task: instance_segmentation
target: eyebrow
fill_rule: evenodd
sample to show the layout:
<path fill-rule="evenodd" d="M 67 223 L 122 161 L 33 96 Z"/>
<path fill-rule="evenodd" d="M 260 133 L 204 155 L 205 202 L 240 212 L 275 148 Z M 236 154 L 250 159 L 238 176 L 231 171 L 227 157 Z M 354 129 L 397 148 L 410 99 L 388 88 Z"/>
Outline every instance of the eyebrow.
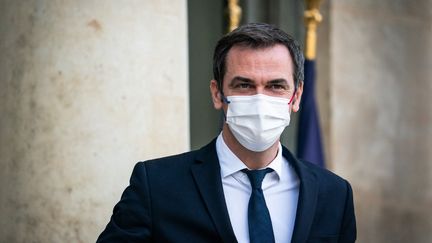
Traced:
<path fill-rule="evenodd" d="M 284 84 L 289 86 L 289 84 L 287 80 L 282 78 L 278 79 L 276 79 L 268 81 L 268 84 Z"/>
<path fill-rule="evenodd" d="M 238 82 L 247 83 L 253 83 L 255 82 L 251 79 L 245 77 L 239 76 L 235 76 L 234 79 L 233 77 L 229 83 L 229 87 L 233 87 L 234 84 Z M 271 85 L 274 84 L 281 84 L 288 85 L 289 87 L 289 83 L 286 79 L 282 78 L 278 78 L 280 79 L 276 79 L 268 81 L 267 83 Z"/>
<path fill-rule="evenodd" d="M 239 76 L 235 76 L 235 77 L 231 79 L 229 83 L 229 87 L 233 87 L 235 83 L 239 82 L 246 83 L 253 83 L 255 82 L 251 79 L 245 77 Z"/>

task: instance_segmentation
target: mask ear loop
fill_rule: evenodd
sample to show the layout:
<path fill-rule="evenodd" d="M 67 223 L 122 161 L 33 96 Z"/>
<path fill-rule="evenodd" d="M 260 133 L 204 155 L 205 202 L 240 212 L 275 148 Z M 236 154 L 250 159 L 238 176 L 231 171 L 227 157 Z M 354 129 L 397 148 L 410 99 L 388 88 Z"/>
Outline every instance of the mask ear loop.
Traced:
<path fill-rule="evenodd" d="M 229 104 L 230 102 L 223 93 L 222 91 L 220 92 L 221 96 L 221 101 L 224 103 Z"/>
<path fill-rule="evenodd" d="M 219 92 L 221 96 L 221 101 L 226 104 L 228 104 L 226 105 L 230 104 L 230 102 L 226 97 L 223 92 L 222 89 L 221 85 L 217 85 L 219 86 L 219 90 L 220 90 Z M 223 109 L 222 108 L 222 112 L 224 119 L 225 123 L 227 119 L 227 118 L 225 113 Z"/>
<path fill-rule="evenodd" d="M 288 103 L 289 106 L 293 100 L 295 95 L 296 95 L 296 90 L 297 90 L 295 86 L 294 92 L 291 98 Z"/>
<path fill-rule="evenodd" d="M 224 103 L 229 104 L 230 102 L 226 97 L 223 92 L 222 87 L 222 86 L 221 82 L 218 82 L 218 87 L 220 91 L 219 92 L 221 96 L 221 101 Z"/>

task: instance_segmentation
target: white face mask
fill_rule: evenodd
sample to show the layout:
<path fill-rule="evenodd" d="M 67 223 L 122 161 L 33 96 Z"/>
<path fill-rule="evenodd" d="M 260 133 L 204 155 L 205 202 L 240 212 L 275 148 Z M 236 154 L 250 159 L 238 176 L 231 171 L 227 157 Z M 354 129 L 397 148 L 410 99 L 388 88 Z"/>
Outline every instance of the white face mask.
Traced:
<path fill-rule="evenodd" d="M 279 138 L 285 127 L 289 125 L 290 121 L 290 117 L 289 106 L 290 100 L 283 98 L 269 96 L 260 94 L 249 96 L 230 96 L 226 97 L 228 104 L 228 108 L 226 116 L 226 122 L 228 125 L 230 130 L 239 143 L 251 151 L 260 152 L 265 150 L 272 146 Z"/>

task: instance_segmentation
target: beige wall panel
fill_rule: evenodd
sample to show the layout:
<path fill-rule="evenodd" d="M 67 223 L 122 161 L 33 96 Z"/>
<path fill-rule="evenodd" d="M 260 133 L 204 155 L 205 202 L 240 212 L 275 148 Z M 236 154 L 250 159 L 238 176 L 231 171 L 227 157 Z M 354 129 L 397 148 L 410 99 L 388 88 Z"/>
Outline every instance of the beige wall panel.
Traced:
<path fill-rule="evenodd" d="M 431 99 L 432 85 L 432 1 L 427 0 L 410 1 L 331 1 L 330 48 L 331 63 L 330 72 L 331 79 L 330 86 L 330 151 L 333 169 L 350 180 L 354 187 L 359 233 L 359 242 L 430 242 L 432 235 L 432 104 Z"/>
<path fill-rule="evenodd" d="M 187 38 L 186 1 L 93 1 L 89 0 L 69 1 L 12 1 L 2 0 L 0 4 L 0 75 L 0 164 L 0 242 L 93 242 L 108 221 L 114 204 L 119 200 L 122 191 L 127 184 L 134 164 L 139 160 L 180 152 L 189 149 Z"/>

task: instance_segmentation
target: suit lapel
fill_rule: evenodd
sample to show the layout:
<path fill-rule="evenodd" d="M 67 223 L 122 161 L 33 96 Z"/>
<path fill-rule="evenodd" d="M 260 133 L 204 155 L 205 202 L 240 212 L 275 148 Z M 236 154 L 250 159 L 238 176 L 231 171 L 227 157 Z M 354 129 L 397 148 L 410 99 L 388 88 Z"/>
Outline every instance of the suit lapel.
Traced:
<path fill-rule="evenodd" d="M 232 228 L 224 196 L 220 173 L 220 168 L 215 147 L 215 139 L 210 144 L 202 148 L 199 152 L 196 163 L 191 168 L 194 179 L 205 204 L 220 236 L 224 242 L 237 242 L 237 241 Z"/>
<path fill-rule="evenodd" d="M 308 238 L 311 226 L 314 218 L 317 200 L 319 186 L 316 179 L 315 174 L 308 169 L 303 163 L 298 160 L 285 148 L 283 148 L 283 156 L 288 159 L 290 163 L 294 168 L 299 178 L 300 182 L 299 194 L 298 203 L 295 222 L 292 240 L 293 243 L 300 242 L 305 242 Z"/>
<path fill-rule="evenodd" d="M 211 143 L 201 149 L 197 156 L 196 162 L 191 169 L 194 180 L 218 232 L 224 242 L 237 242 L 231 224 L 228 213 L 224 196 L 220 173 L 220 168 L 215 147 L 215 139 Z M 285 148 L 283 148 L 283 155 L 290 163 L 294 168 L 300 180 L 299 196 L 295 222 L 292 240 L 293 243 L 300 242 L 305 242 L 308 238 L 311 226 L 314 218 L 318 194 L 319 186 L 314 173 L 298 160 Z"/>

